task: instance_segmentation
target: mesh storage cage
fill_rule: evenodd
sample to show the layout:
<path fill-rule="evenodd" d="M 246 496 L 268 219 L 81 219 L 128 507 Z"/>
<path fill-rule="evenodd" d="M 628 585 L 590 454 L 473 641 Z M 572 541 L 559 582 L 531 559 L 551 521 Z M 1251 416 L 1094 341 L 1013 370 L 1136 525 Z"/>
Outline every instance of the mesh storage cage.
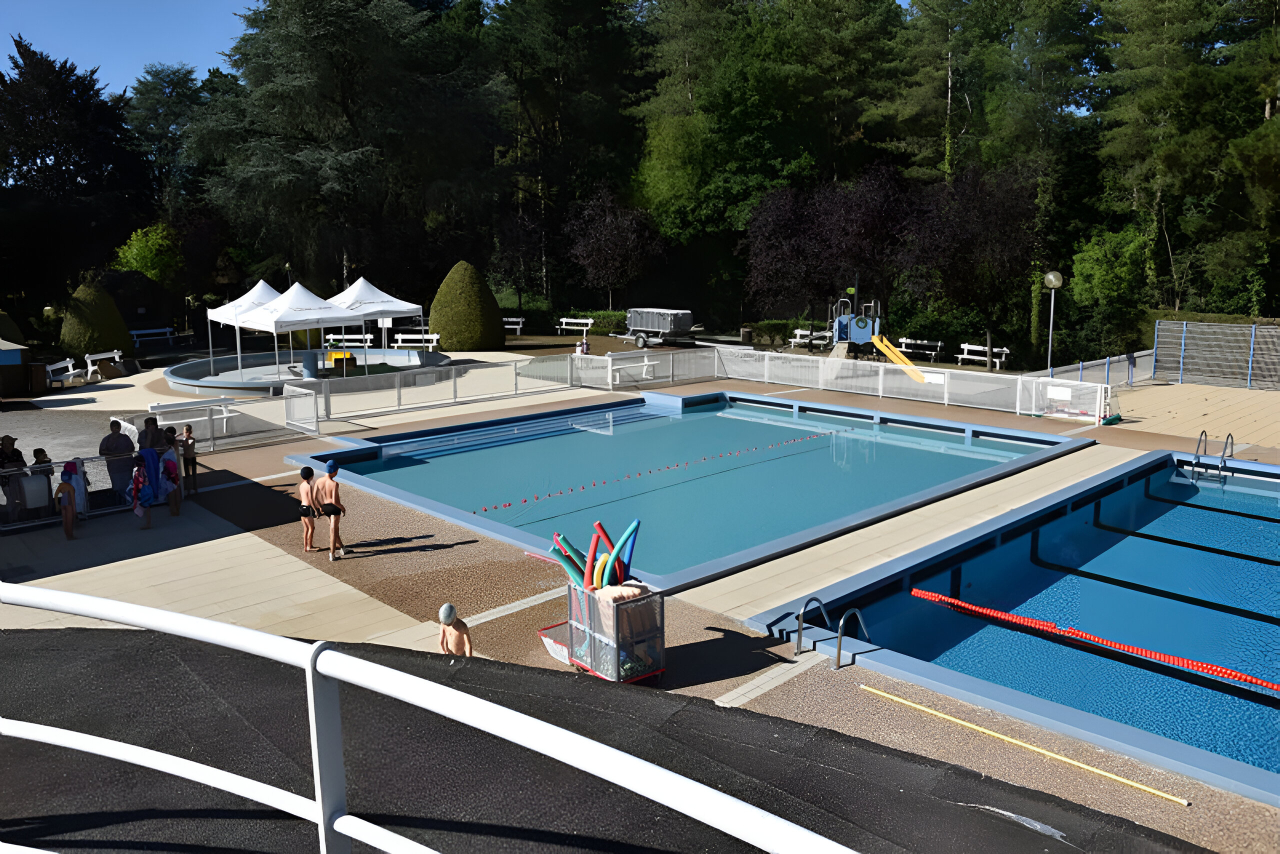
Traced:
<path fill-rule="evenodd" d="M 676 335 L 687 333 L 692 329 L 692 313 L 687 310 L 645 309 L 628 309 L 627 314 L 627 324 L 630 330 Z"/>
<path fill-rule="evenodd" d="M 599 677 L 611 681 L 630 682 L 654 675 L 665 669 L 664 599 L 660 593 L 652 593 L 622 602 L 602 601 L 595 595 L 573 585 L 568 585 L 568 614 L 566 642 L 569 661 Z"/>

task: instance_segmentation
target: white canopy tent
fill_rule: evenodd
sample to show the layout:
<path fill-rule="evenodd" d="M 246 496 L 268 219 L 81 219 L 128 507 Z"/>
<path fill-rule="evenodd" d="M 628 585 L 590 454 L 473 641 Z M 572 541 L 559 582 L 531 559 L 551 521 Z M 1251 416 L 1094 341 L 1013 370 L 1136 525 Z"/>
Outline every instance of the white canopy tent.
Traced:
<path fill-rule="evenodd" d="M 280 293 L 261 279 L 252 289 L 240 297 L 224 305 L 207 310 L 207 321 L 209 334 L 210 374 L 213 374 L 213 350 L 211 328 L 212 322 L 218 322 L 223 325 L 235 325 L 237 340 L 237 365 L 242 375 L 240 336 L 240 327 L 237 318 L 269 303 L 280 297 Z"/>
<path fill-rule="evenodd" d="M 238 316 L 237 326 L 271 332 L 275 335 L 296 330 L 363 324 L 364 317 L 361 313 L 342 308 L 324 300 L 309 291 L 296 281 L 286 292 L 270 303 Z M 280 378 L 278 343 L 276 339 L 277 378 Z M 292 352 L 292 340 L 289 346 Z"/>
<path fill-rule="evenodd" d="M 396 298 L 378 289 L 364 277 L 360 277 L 355 283 L 327 301 L 332 304 L 348 310 L 360 312 L 365 319 L 374 319 L 417 316 L 419 320 L 419 332 L 425 333 L 422 307 Z M 425 364 L 426 345 L 424 338 L 423 349 L 423 356 Z M 384 330 L 384 350 L 386 345 Z"/>

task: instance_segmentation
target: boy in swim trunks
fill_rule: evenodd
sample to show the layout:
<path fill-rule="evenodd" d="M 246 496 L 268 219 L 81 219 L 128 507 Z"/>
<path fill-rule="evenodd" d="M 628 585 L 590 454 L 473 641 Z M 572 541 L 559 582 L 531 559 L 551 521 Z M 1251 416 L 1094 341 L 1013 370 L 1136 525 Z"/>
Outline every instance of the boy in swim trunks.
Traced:
<path fill-rule="evenodd" d="M 455 605 L 446 603 L 440 607 L 439 615 L 441 627 L 439 638 L 440 653 L 471 658 L 473 654 L 468 626 L 462 619 L 457 617 Z"/>
<path fill-rule="evenodd" d="M 72 482 L 72 475 L 67 471 L 63 471 L 61 475 L 61 482 L 54 494 L 54 501 L 60 508 L 65 536 L 67 540 L 77 539 L 74 535 L 74 527 L 76 515 L 76 492 Z"/>
<path fill-rule="evenodd" d="M 310 467 L 304 467 L 299 471 L 302 479 L 298 486 L 298 495 L 300 502 L 300 514 L 303 531 L 303 539 L 304 553 L 323 550 L 313 547 L 316 511 L 313 507 L 312 480 L 315 471 Z"/>
<path fill-rule="evenodd" d="M 339 534 L 339 524 L 341 516 L 345 514 L 345 508 L 340 500 L 336 478 L 339 467 L 335 460 L 331 460 L 326 463 L 326 475 L 318 479 L 311 487 L 312 507 L 318 506 L 322 515 L 328 518 L 330 526 L 330 541 L 329 558 L 331 562 L 345 555 L 345 549 Z"/>

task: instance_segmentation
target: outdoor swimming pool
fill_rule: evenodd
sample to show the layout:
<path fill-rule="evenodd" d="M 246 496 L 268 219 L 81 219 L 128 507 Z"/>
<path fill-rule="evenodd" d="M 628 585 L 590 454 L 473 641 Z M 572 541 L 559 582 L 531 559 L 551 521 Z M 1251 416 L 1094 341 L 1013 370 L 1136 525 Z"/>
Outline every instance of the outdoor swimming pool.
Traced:
<path fill-rule="evenodd" d="M 1090 487 L 1053 507 L 950 547 L 946 553 L 900 570 L 896 578 L 864 587 L 828 608 L 834 616 L 851 606 L 860 607 L 874 645 L 982 682 L 956 680 L 922 666 L 916 673 L 963 689 L 967 696 L 984 691 L 980 684 L 1007 688 L 1108 719 L 1274 773 L 1280 773 L 1280 691 L 1196 666 L 1198 662 L 1280 684 L 1280 472 L 1255 464 L 1222 477 L 1188 472 L 1185 459 L 1167 456 L 1098 487 Z M 1001 614 L 1049 623 L 1130 648 L 1126 650 L 1026 622 L 1014 623 Z M 1157 661 L 1133 649 L 1178 657 Z"/>
<path fill-rule="evenodd" d="M 416 497 L 427 511 L 480 524 L 515 541 L 542 545 L 559 531 L 585 550 L 595 520 L 619 535 L 636 517 L 643 521 L 634 566 L 638 575 L 666 586 L 787 545 L 814 540 L 884 506 L 932 491 L 961 487 L 975 478 L 1063 448 L 1060 437 L 917 419 L 881 420 L 879 414 L 745 396 L 689 399 L 648 394 L 647 401 L 380 439 L 376 451 L 333 454 L 358 485 L 402 499 Z"/>

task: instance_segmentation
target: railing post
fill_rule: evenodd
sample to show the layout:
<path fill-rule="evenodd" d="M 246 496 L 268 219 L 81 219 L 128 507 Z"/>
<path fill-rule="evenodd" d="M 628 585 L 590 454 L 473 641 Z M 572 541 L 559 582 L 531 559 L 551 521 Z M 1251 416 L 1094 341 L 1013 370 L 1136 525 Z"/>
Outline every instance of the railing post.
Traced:
<path fill-rule="evenodd" d="M 1153 360 L 1151 379 L 1155 379 L 1156 370 L 1158 347 L 1158 336 L 1160 324 L 1160 320 L 1156 320 L 1155 325 L 1153 340 L 1152 358 Z"/>
<path fill-rule="evenodd" d="M 452 387 L 452 399 L 455 404 L 458 399 L 457 374 L 457 368 L 450 366 L 450 371 Z"/>
<path fill-rule="evenodd" d="M 1105 378 L 1105 382 L 1109 387 L 1110 383 L 1109 378 L 1110 370 L 1110 366 L 1112 357 L 1108 356 L 1106 359 Z"/>
<path fill-rule="evenodd" d="M 1099 385 L 1097 388 L 1096 415 L 1096 425 L 1100 425 L 1103 419 L 1103 386 Z"/>
<path fill-rule="evenodd" d="M 1021 391 L 1023 378 L 1020 374 L 1016 379 L 1015 406 L 1015 415 L 1021 415 Z"/>
<path fill-rule="evenodd" d="M 1183 384 L 1183 379 L 1185 363 L 1185 346 L 1188 322 L 1183 321 L 1183 330 L 1181 342 L 1179 365 L 1179 384 Z"/>
<path fill-rule="evenodd" d="M 330 386 L 330 381 L 326 378 L 323 382 L 323 389 L 325 420 L 332 420 L 332 412 Z"/>
<path fill-rule="evenodd" d="M 1083 371 L 1084 363 L 1082 359 L 1079 363 L 1078 377 L 1078 381 L 1083 383 Z"/>
<path fill-rule="evenodd" d="M 345 770 L 343 756 L 342 731 L 338 681 L 317 672 L 316 663 L 318 656 L 331 645 L 323 641 L 312 645 L 306 673 L 315 800 L 320 812 L 318 825 L 321 854 L 349 854 L 351 847 L 349 838 L 333 829 L 334 821 L 347 813 Z"/>
<path fill-rule="evenodd" d="M 951 375 L 951 370 L 944 371 L 944 406 L 949 405 L 949 379 Z"/>
<path fill-rule="evenodd" d="M 883 389 L 884 385 L 885 367 L 884 363 L 879 363 L 878 382 L 878 397 L 883 398 L 884 394 Z"/>
<path fill-rule="evenodd" d="M 1255 346 L 1257 325 L 1253 324 L 1251 331 L 1251 336 L 1248 369 L 1246 389 L 1251 388 L 1251 380 L 1254 357 L 1254 350 Z"/>
<path fill-rule="evenodd" d="M 398 372 L 395 376 L 396 402 L 396 409 L 399 410 L 402 405 L 402 375 Z"/>
<path fill-rule="evenodd" d="M 213 407 L 206 408 L 207 421 L 210 438 L 210 452 L 216 450 L 215 423 L 213 413 Z"/>
<path fill-rule="evenodd" d="M 513 394 L 517 396 L 519 392 L 518 385 L 518 362 L 512 362 L 513 370 Z"/>
<path fill-rule="evenodd" d="M 764 377 L 763 382 L 768 384 L 770 380 L 770 372 L 769 368 L 770 364 L 770 354 L 767 350 L 764 355 Z"/>

